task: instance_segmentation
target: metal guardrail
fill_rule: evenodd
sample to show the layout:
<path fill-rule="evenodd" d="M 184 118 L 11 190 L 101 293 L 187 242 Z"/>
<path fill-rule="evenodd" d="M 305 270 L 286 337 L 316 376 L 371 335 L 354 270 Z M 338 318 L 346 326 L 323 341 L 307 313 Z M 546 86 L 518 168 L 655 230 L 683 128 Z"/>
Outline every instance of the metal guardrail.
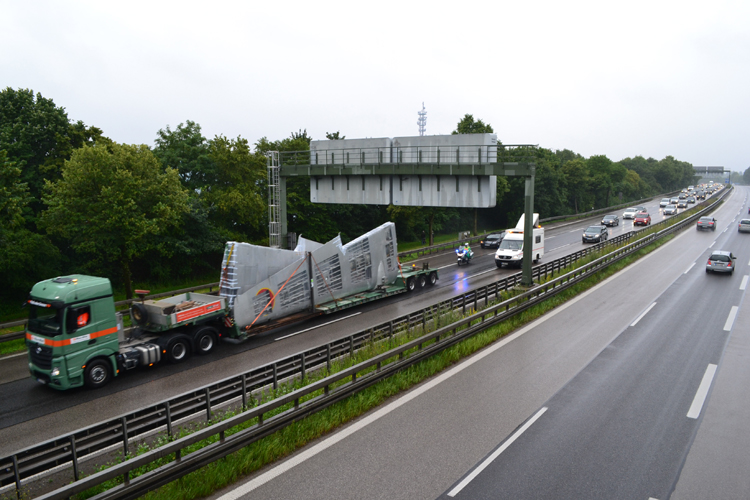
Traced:
<path fill-rule="evenodd" d="M 369 343 L 385 340 L 400 331 L 438 323 L 442 314 L 451 311 L 477 311 L 481 305 L 487 309 L 429 334 L 411 347 L 400 347 L 383 358 L 401 357 L 416 344 L 423 353 L 432 352 L 422 345 L 434 338 L 437 344 L 445 344 L 440 339 L 446 331 L 453 331 L 452 339 L 461 327 L 480 318 L 482 329 L 490 325 L 487 315 L 492 312 L 494 317 L 505 318 L 510 311 L 520 312 L 523 301 L 532 297 L 548 296 L 568 280 L 565 276 L 591 275 L 587 272 L 595 262 L 609 262 L 613 254 L 621 258 L 630 252 L 620 249 L 561 277 L 554 279 L 556 273 L 582 258 L 609 246 L 619 245 L 636 236 L 637 232 L 632 231 L 548 263 L 537 265 L 532 272 L 536 279 L 554 277 L 551 281 L 528 292 L 488 308 L 490 298 L 498 299 L 500 293 L 520 284 L 520 272 L 494 283 L 438 303 L 419 311 L 353 334 L 344 338 L 288 357 L 250 371 L 186 393 L 171 399 L 27 448 L 0 460 L 0 486 L 14 484 L 19 489 L 24 479 L 65 464 L 71 464 L 75 483 L 50 494 L 44 498 L 64 498 L 93 486 L 92 481 L 102 481 L 127 473 L 137 467 L 146 457 L 157 456 L 162 457 L 171 452 L 162 447 L 118 466 L 85 479 L 79 479 L 79 463 L 81 459 L 114 446 L 121 446 L 125 456 L 130 450 L 131 442 L 157 430 L 165 430 L 171 439 L 175 422 L 204 413 L 207 422 L 219 407 L 235 402 L 247 408 L 249 394 L 265 387 L 277 388 L 280 381 L 294 377 L 305 378 L 310 371 L 324 367 L 330 369 L 332 360 L 351 354 Z M 247 411 L 226 422 L 235 422 L 239 417 L 254 418 L 291 401 L 308 413 L 313 407 L 311 402 L 300 406 L 299 399 L 310 392 L 307 387 L 295 392 L 297 399 L 286 396 Z M 632 251 L 692 222 L 712 207 L 706 207 L 665 231 L 659 231 L 625 247 Z M 329 382 L 322 387 L 329 387 L 333 382 L 354 376 L 352 385 L 362 389 L 367 386 L 358 381 L 357 373 L 374 365 L 368 361 L 328 378 Z M 228 442 L 224 432 L 233 426 L 222 422 L 190 436 L 221 435 L 220 443 Z M 263 423 L 257 427 L 259 433 L 243 446 L 272 432 L 277 428 Z M 174 441 L 177 450 L 204 437 L 188 437 Z M 390 373 L 403 369 L 396 363 L 386 369 L 378 362 L 376 373 Z M 338 400 L 326 390 L 325 407 Z M 274 417 L 274 422 L 287 422 L 295 419 Z M 669 219 L 652 226 L 666 225 Z M 343 398 L 346 392 L 335 392 Z M 172 470 L 183 470 L 180 466 Z"/>
<path fill-rule="evenodd" d="M 476 308 L 483 296 L 486 308 L 462 319 L 342 371 L 198 431 L 87 477 L 40 497 L 44 499 L 63 499 L 122 476 L 124 482 L 95 497 L 100 500 L 135 498 L 228 455 L 310 414 L 321 410 L 467 338 L 564 290 L 660 238 L 684 228 L 705 212 L 707 208 L 671 226 L 649 235 L 508 300 L 489 306 L 488 299 L 493 289 L 497 297 L 499 282 L 515 282 L 521 273 L 463 295 L 460 300 L 465 309 L 468 300 Z M 212 404 L 241 399 L 244 408 L 249 388 L 247 373 L 206 387 L 193 393 L 193 405 L 210 419 Z M 170 417 L 172 406 L 167 402 L 163 407 L 150 409 L 150 428 L 165 427 L 171 431 Z M 299 355 L 300 374 L 304 378 L 306 365 L 310 370 L 330 362 L 330 348 L 327 357 L 306 358 L 304 352 Z M 172 453 L 176 458 L 167 464 L 137 478 L 130 479 L 131 471 L 165 458 Z M 434 308 L 410 316 L 409 324 L 419 325 L 420 321 L 412 321 L 411 316 L 421 319 L 421 325 L 431 322 L 438 326 L 439 317 Z M 118 433 L 126 451 L 130 429 L 125 416 L 109 432 Z M 69 461 L 76 461 L 75 436 L 61 441 L 72 449 L 63 455 Z M 182 450 L 208 439 L 216 439 L 214 443 L 183 456 Z M 556 262 L 535 267 L 537 277 L 563 264 Z M 256 425 L 229 435 L 231 429 L 253 419 L 258 419 Z M 292 408 L 267 419 L 263 416 L 291 404 Z M 373 342 L 373 329 L 364 332 L 363 342 Z M 617 244 L 617 237 L 595 246 L 600 248 Z M 349 354 L 355 349 L 353 336 L 348 339 Z M 24 463 L 17 455 L 13 455 L 13 465 Z M 577 253 L 585 254 L 594 250 L 590 248 Z M 279 374 L 274 363 L 274 377 Z M 394 333 L 392 323 L 388 333 Z M 573 262 L 574 258 L 567 256 L 567 260 Z"/>

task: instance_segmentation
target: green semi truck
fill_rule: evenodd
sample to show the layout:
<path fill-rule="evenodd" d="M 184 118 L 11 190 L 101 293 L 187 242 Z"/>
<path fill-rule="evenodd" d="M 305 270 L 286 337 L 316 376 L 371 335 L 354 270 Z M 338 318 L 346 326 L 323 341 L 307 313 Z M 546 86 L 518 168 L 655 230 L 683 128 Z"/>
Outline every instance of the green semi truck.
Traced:
<path fill-rule="evenodd" d="M 30 309 L 26 332 L 29 367 L 32 378 L 55 389 L 62 390 L 84 386 L 95 388 L 103 386 L 124 371 L 168 361 L 172 363 L 182 362 L 192 354 L 209 354 L 221 338 L 239 343 L 258 332 L 252 325 L 237 325 L 234 321 L 234 312 L 225 297 L 194 293 L 187 293 L 159 300 L 142 300 L 131 304 L 130 313 L 134 328 L 125 330 L 121 313 L 116 312 L 110 281 L 105 278 L 82 275 L 70 275 L 38 282 L 32 289 L 26 304 Z M 437 270 L 426 267 L 403 269 L 395 282 L 314 306 L 305 317 L 315 314 L 327 314 L 435 283 L 438 277 Z"/>

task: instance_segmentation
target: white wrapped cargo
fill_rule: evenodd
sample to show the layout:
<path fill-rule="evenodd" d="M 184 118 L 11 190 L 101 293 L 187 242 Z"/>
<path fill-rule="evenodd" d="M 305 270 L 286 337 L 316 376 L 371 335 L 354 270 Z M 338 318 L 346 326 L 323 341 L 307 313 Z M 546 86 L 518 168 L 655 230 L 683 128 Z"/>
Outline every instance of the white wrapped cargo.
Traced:
<path fill-rule="evenodd" d="M 315 306 L 395 282 L 398 272 L 397 247 L 394 223 L 388 222 L 343 246 L 339 236 L 324 244 L 301 238 L 295 250 L 271 249 L 244 243 L 228 242 L 225 249 L 224 267 L 220 294 L 232 301 L 235 324 L 243 327 L 285 317 L 302 311 L 313 311 Z M 305 261 L 309 254 L 311 261 Z"/>

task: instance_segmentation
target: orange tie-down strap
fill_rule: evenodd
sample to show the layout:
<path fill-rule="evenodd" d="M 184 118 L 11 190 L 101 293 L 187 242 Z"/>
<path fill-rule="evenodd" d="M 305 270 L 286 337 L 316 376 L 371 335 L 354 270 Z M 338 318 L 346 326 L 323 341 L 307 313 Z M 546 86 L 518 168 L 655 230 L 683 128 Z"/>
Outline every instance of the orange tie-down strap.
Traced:
<path fill-rule="evenodd" d="M 63 340 L 52 340 L 27 332 L 26 335 L 26 339 L 32 342 L 53 347 L 58 347 L 80 343 L 117 332 L 118 328 L 116 326 L 111 328 L 88 334 Z"/>

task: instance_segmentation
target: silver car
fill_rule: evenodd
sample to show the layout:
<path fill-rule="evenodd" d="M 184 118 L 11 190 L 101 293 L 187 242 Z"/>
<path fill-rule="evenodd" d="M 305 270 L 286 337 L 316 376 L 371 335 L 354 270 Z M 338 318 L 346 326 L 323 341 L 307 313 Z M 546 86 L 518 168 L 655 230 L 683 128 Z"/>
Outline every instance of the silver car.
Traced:
<path fill-rule="evenodd" d="M 750 219 L 741 219 L 739 223 L 738 232 L 750 232 Z"/>
<path fill-rule="evenodd" d="M 663 213 L 663 215 L 675 215 L 677 212 L 677 207 L 674 205 L 668 205 L 664 208 Z"/>
<path fill-rule="evenodd" d="M 732 274 L 735 266 L 734 261 L 736 258 L 730 251 L 714 250 L 707 261 L 706 269 L 706 273 L 713 272 L 722 272 Z"/>

